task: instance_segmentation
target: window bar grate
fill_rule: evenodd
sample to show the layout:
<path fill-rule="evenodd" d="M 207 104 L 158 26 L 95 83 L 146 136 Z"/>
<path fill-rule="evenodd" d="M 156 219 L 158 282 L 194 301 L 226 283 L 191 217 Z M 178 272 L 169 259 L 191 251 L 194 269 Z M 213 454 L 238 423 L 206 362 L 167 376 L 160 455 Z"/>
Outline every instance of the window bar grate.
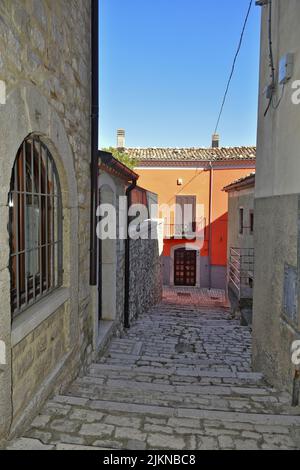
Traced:
<path fill-rule="evenodd" d="M 34 188 L 35 190 L 34 183 L 35 179 L 34 177 L 35 173 L 34 164 L 34 144 L 33 140 L 30 141 L 31 147 L 31 182 L 32 188 L 31 186 L 32 192 L 31 200 L 32 208 L 33 212 L 35 208 L 35 203 Z M 32 297 L 34 303 L 36 299 L 36 276 L 35 269 L 33 269 L 33 281 L 32 279 L 33 285 L 33 292 Z M 36 252 L 36 247 L 35 250 Z"/>
<path fill-rule="evenodd" d="M 19 198 L 19 194 L 17 194 L 15 198 L 16 200 L 16 207 L 14 212 L 12 207 L 13 218 L 16 220 L 11 222 L 15 224 L 16 228 L 15 239 L 15 244 L 16 244 L 15 248 L 17 253 L 16 260 L 16 271 L 15 275 L 17 290 L 17 310 L 21 309 L 20 308 L 20 268 L 19 264 L 20 264 L 19 256 L 18 251 L 19 253 Z M 14 174 L 15 188 L 18 188 L 18 183 L 17 164 L 15 164 L 14 167 Z M 14 195 L 12 195 L 12 200 L 14 200 Z"/>
<path fill-rule="evenodd" d="M 57 170 L 51 154 L 48 149 L 38 137 L 25 140 L 18 153 L 13 169 L 11 187 L 9 198 L 10 203 L 10 226 L 14 231 L 11 235 L 11 245 L 10 262 L 12 281 L 11 291 L 12 313 L 13 318 L 26 309 L 30 305 L 62 284 L 62 206 L 60 185 Z"/>
<path fill-rule="evenodd" d="M 46 246 L 45 251 L 45 255 L 46 275 L 46 292 L 47 292 L 49 288 L 48 283 L 48 268 L 49 270 L 48 263 L 48 249 L 49 251 L 48 244 L 48 211 L 49 207 L 48 192 L 48 152 L 45 148 L 44 150 L 45 156 L 45 190 L 46 194 L 45 199 L 45 216 L 46 220 L 45 241 Z"/>
<path fill-rule="evenodd" d="M 23 198 L 23 202 L 24 206 L 23 213 L 22 227 L 24 239 L 24 249 L 25 253 L 23 257 L 24 274 L 25 292 L 25 304 L 28 304 L 28 278 L 26 253 L 27 249 L 27 226 L 26 228 L 27 220 L 27 203 L 26 199 L 27 199 L 26 193 L 27 187 L 27 164 L 26 145 L 26 141 L 24 141 L 23 146 L 23 191 L 24 189 Z"/>

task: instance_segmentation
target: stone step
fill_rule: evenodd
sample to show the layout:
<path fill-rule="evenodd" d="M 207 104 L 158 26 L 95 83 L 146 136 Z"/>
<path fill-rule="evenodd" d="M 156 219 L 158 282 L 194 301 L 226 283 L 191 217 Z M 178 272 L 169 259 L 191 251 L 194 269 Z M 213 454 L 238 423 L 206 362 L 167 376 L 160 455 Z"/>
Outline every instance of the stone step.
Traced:
<path fill-rule="evenodd" d="M 73 396 L 61 395 L 56 395 L 52 401 L 52 405 L 59 404 L 75 406 L 97 411 L 110 412 L 119 416 L 123 413 L 130 414 L 157 416 L 172 418 L 181 418 L 195 420 L 212 420 L 221 421 L 225 423 L 245 423 L 270 426 L 294 426 L 300 429 L 300 415 L 295 415 L 287 414 L 283 415 L 275 414 L 250 413 L 231 411 L 209 410 L 204 409 L 198 410 L 191 408 L 179 408 L 163 406 L 149 405 L 142 405 L 131 403 L 125 403 L 116 401 L 96 400 L 91 400 L 86 398 Z M 47 403 L 51 406 L 51 401 Z"/>
<path fill-rule="evenodd" d="M 205 450 L 226 449 L 297 449 L 299 445 L 300 417 L 226 412 L 222 411 L 204 410 L 199 411 L 194 409 L 123 403 L 118 401 L 90 400 L 81 397 L 57 395 L 45 405 L 40 414 L 34 421 L 24 437 L 16 441 L 10 448 L 32 448 L 43 449 L 112 449 L 134 450 L 143 449 Z"/>
<path fill-rule="evenodd" d="M 203 360 L 188 358 L 175 359 L 165 358 L 156 358 L 148 356 L 118 355 L 113 355 L 112 355 L 101 362 L 110 365 L 118 365 L 118 364 L 135 366 L 138 368 L 142 366 L 155 366 L 160 367 L 166 370 L 169 368 L 177 367 L 177 369 L 192 368 L 197 368 L 200 370 L 206 370 L 210 367 L 214 370 L 219 370 L 223 369 L 225 373 L 231 372 L 234 366 L 241 371 L 250 371 L 249 367 L 238 357 L 233 357 L 229 362 L 224 362 L 212 359 L 203 359 Z"/>
<path fill-rule="evenodd" d="M 100 399 L 120 401 L 126 403 L 134 403 L 142 405 L 146 405 L 150 404 L 171 407 L 188 407 L 200 409 L 243 411 L 254 413 L 267 413 L 290 414 L 298 413 L 300 412 L 290 407 L 290 400 L 288 396 L 276 394 L 272 389 L 249 387 L 223 386 L 183 385 L 173 386 L 173 385 L 144 382 L 138 382 L 131 380 L 115 380 L 109 379 L 104 383 L 99 379 L 90 377 L 76 380 L 67 393 L 92 400 L 96 400 Z"/>
<path fill-rule="evenodd" d="M 203 382 L 213 384 L 214 382 L 219 383 L 241 385 L 256 386 L 264 384 L 263 375 L 259 373 L 247 372 L 233 372 L 229 370 L 217 369 L 203 369 L 199 367 L 194 367 L 190 368 L 186 367 L 182 368 L 178 367 L 165 368 L 145 366 L 141 367 L 112 365 L 104 364 L 92 364 L 88 371 L 88 376 L 104 378 L 124 376 L 129 379 L 139 378 L 142 382 L 144 378 L 151 379 L 151 381 L 160 380 L 166 380 L 170 383 L 178 381 L 185 381 L 190 383 L 197 382 Z"/>

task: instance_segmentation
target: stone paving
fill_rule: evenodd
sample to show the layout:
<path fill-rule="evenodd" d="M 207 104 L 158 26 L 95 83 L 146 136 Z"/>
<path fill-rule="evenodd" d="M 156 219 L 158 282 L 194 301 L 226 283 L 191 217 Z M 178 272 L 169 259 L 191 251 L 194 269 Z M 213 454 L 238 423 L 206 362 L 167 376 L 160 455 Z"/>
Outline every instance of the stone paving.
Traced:
<path fill-rule="evenodd" d="M 123 337 L 114 339 L 104 357 L 90 367 L 85 376 L 79 377 L 63 395 L 57 395 L 48 401 L 24 435 L 9 444 L 7 449 L 129 449 L 199 450 L 210 449 L 300 449 L 300 409 L 290 407 L 290 397 L 284 393 L 279 393 L 265 383 L 262 376 L 251 371 L 251 331 L 233 319 L 225 308 L 186 305 L 182 302 L 171 304 L 169 300 L 157 306 L 137 321 Z"/>
<path fill-rule="evenodd" d="M 187 305 L 210 306 L 228 306 L 225 290 L 215 289 L 207 289 L 191 287 L 164 287 L 163 292 L 163 299 L 165 303 L 174 303 L 178 305 Z"/>

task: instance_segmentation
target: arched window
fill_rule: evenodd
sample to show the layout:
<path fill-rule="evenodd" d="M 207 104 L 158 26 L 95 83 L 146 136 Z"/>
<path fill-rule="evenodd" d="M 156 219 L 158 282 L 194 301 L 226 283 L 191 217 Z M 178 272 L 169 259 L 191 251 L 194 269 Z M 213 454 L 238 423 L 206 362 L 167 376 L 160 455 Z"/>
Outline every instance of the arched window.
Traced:
<path fill-rule="evenodd" d="M 9 223 L 10 239 L 11 302 L 12 314 L 13 318 L 62 284 L 62 204 L 59 180 L 57 170 L 53 159 L 46 145 L 37 137 L 30 137 L 24 141 L 18 152 L 13 169 L 9 197 L 10 225 Z"/>

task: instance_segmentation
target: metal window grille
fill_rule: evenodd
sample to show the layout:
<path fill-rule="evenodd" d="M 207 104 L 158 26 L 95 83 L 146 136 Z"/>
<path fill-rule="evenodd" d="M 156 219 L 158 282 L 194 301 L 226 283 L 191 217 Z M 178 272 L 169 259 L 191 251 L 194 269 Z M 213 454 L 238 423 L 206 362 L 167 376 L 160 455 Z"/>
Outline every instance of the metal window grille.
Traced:
<path fill-rule="evenodd" d="M 228 283 L 230 287 L 234 289 L 239 299 L 252 298 L 253 294 L 254 272 L 254 248 L 235 248 L 231 247 L 230 252 L 228 272 Z"/>
<path fill-rule="evenodd" d="M 55 163 L 46 145 L 37 137 L 30 137 L 24 141 L 19 150 L 13 168 L 8 204 L 9 204 L 10 263 L 11 281 L 11 301 L 12 319 L 29 307 L 62 285 L 62 203 L 59 179 Z"/>

